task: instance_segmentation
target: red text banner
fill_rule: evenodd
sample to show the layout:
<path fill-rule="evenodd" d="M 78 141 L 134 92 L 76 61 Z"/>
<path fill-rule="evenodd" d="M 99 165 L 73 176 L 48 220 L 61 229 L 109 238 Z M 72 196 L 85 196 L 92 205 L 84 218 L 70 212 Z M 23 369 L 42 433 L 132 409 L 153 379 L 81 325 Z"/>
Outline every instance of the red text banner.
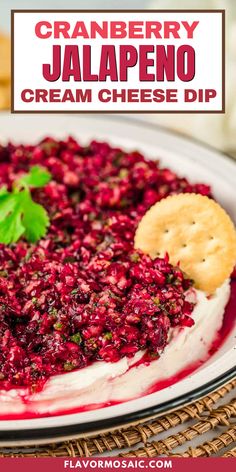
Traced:
<path fill-rule="evenodd" d="M 7 472 L 30 472 L 34 469 L 34 472 L 40 472 L 43 470 L 50 470 L 50 472 L 74 471 L 80 471 L 95 472 L 99 470 L 108 470 L 112 472 L 118 472 L 126 470 L 140 471 L 144 470 L 147 472 L 162 471 L 185 472 L 199 472 L 199 470 L 204 470 L 218 472 L 222 472 L 223 467 L 228 472 L 235 472 L 235 458 L 170 458 L 166 457 L 146 458 L 127 458 L 104 457 L 100 458 L 13 458 L 0 458 L 0 470 Z"/>

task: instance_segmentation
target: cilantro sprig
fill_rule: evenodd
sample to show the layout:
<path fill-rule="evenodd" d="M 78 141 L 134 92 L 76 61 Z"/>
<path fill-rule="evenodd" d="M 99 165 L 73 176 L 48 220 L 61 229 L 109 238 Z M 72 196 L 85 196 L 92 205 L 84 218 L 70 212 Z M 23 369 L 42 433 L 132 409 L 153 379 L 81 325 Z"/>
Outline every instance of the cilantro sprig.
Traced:
<path fill-rule="evenodd" d="M 45 186 L 51 179 L 51 174 L 45 169 L 39 166 L 32 166 L 29 172 L 14 182 L 11 193 L 4 187 L 0 188 L 0 243 L 7 244 L 15 243 L 23 236 L 30 242 L 35 243 L 41 238 L 45 236 L 49 222 L 48 214 L 44 207 L 34 202 L 31 195 L 31 189 Z"/>

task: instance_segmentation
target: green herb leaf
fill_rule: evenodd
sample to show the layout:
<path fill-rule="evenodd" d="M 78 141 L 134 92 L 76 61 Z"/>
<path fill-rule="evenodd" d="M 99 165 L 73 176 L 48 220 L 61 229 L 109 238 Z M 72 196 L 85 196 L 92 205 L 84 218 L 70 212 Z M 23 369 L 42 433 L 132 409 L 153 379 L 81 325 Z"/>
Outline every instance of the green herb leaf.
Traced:
<path fill-rule="evenodd" d="M 32 200 L 31 195 L 26 191 L 21 192 L 22 196 L 22 205 L 23 211 L 22 222 L 25 229 L 24 234 L 27 240 L 34 243 L 46 235 L 47 228 L 49 225 L 49 218 L 47 213 L 45 209 L 40 205 L 36 203 Z"/>
<path fill-rule="evenodd" d="M 58 322 L 53 325 L 55 329 L 56 330 L 60 331 L 63 327 L 62 323 Z"/>
<path fill-rule="evenodd" d="M 64 370 L 66 371 L 70 371 L 74 369 L 76 365 L 73 364 L 73 362 L 70 362 L 68 361 L 64 363 Z"/>
<path fill-rule="evenodd" d="M 79 345 L 82 341 L 82 337 L 81 337 L 80 333 L 77 333 L 75 334 L 70 337 L 71 341 Z"/>
<path fill-rule="evenodd" d="M 21 213 L 20 209 L 17 204 L 16 204 L 12 211 L 6 216 L 4 220 L 0 222 L 0 242 L 4 244 L 10 244 L 16 242 L 24 233 L 25 229 L 21 221 Z"/>
<path fill-rule="evenodd" d="M 2 186 L 4 187 L 0 188 L 0 197 L 7 195 L 8 193 L 6 186 Z"/>
<path fill-rule="evenodd" d="M 6 191 L 4 187 L 4 192 L 1 192 L 0 195 L 0 220 L 3 220 L 8 215 L 15 210 L 18 205 L 18 198 L 17 198 L 12 194 Z M 2 190 L 1 188 L 0 191 Z"/>
<path fill-rule="evenodd" d="M 17 182 L 17 184 L 19 184 L 23 186 L 29 186 L 33 188 L 37 188 L 45 186 L 51 179 L 51 174 L 45 169 L 41 167 L 36 165 L 31 168 L 29 173 L 21 177 Z"/>
<path fill-rule="evenodd" d="M 112 333 L 111 332 L 108 332 L 104 333 L 104 338 L 107 340 L 111 340 L 112 338 Z"/>
<path fill-rule="evenodd" d="M 45 209 L 40 205 L 34 202 L 30 192 L 29 187 L 40 187 L 46 184 L 51 179 L 51 175 L 47 171 L 42 168 L 36 166 L 31 168 L 30 172 L 13 184 L 13 191 L 9 193 L 6 187 L 0 188 L 0 243 L 5 244 L 11 244 L 17 242 L 23 234 L 28 241 L 34 243 L 41 238 L 45 236 L 47 228 L 49 225 L 49 218 Z"/>

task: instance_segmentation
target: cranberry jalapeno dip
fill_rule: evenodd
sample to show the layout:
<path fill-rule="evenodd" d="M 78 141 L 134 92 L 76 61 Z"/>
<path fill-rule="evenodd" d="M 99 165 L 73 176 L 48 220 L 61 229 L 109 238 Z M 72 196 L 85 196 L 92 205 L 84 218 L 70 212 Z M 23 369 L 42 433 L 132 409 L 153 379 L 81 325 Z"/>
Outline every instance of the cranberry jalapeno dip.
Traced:
<path fill-rule="evenodd" d="M 192 331 L 197 320 L 192 316 L 198 306 L 208 307 L 208 299 L 191 287 L 192 283 L 178 267 L 173 267 L 168 261 L 168 257 L 153 259 L 135 250 L 133 244 L 135 230 L 141 218 L 152 204 L 171 194 L 189 191 L 210 196 L 210 188 L 203 184 L 192 184 L 156 162 L 148 161 L 138 152 L 127 153 L 106 143 L 92 141 L 89 146 L 83 147 L 71 137 L 64 141 L 47 138 L 35 146 L 16 146 L 12 144 L 0 148 L 0 186 L 6 185 L 10 190 L 15 179 L 29 171 L 32 166 L 39 165 L 50 171 L 53 179 L 42 188 L 32 190 L 33 198 L 49 212 L 50 224 L 46 236 L 35 244 L 30 244 L 23 238 L 18 242 L 9 246 L 0 244 L 0 390 L 5 391 L 18 388 L 26 388 L 30 393 L 40 392 L 52 376 L 81 369 L 94 375 L 93 365 L 99 368 L 107 363 L 110 376 L 120 375 L 124 371 L 117 367 L 122 359 L 126 360 L 126 370 L 141 358 L 140 353 L 145 354 L 145 365 L 155 365 L 167 344 L 172 343 L 177 329 Z M 219 289 L 219 297 L 222 301 L 216 329 L 220 328 L 225 305 L 229 296 L 229 286 Z M 218 304 L 217 294 L 210 307 L 214 310 Z M 210 344 L 215 336 L 214 329 L 209 339 Z"/>

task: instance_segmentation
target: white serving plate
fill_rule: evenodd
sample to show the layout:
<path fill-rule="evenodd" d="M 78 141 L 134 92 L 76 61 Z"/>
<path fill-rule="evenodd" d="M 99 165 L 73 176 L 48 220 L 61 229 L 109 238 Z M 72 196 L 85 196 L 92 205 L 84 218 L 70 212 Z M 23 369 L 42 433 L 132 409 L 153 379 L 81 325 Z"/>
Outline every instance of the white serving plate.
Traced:
<path fill-rule="evenodd" d="M 16 143 L 24 142 L 33 143 L 47 135 L 62 138 L 70 134 L 76 137 L 84 144 L 91 139 L 104 140 L 128 150 L 138 149 L 151 159 L 160 159 L 163 164 L 194 181 L 209 183 L 212 187 L 215 197 L 229 213 L 236 223 L 236 163 L 228 157 L 189 139 L 184 138 L 144 121 L 127 116 L 99 115 L 91 115 L 27 114 L 11 115 L 7 113 L 0 113 L 0 143 L 10 140 Z M 155 393 L 117 405 L 96 410 L 54 417 L 17 420 L 0 421 L 0 445 L 17 445 L 46 442 L 50 439 L 75 437 L 87 435 L 131 422 L 137 422 L 145 418 L 164 413 L 202 397 L 225 383 L 236 375 L 236 326 L 235 329 L 215 355 L 199 369 L 191 375 L 175 384 Z"/>

